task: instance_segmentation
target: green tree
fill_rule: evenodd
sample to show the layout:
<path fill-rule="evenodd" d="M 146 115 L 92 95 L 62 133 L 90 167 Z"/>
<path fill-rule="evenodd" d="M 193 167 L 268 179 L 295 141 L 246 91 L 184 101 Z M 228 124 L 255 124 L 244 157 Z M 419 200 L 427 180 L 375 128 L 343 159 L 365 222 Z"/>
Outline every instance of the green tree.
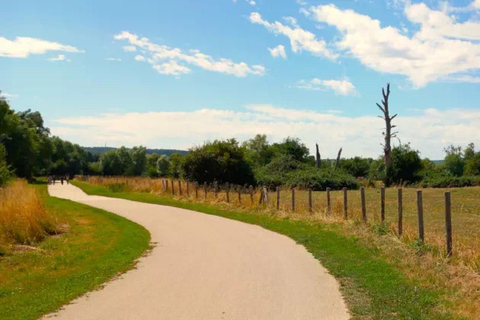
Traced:
<path fill-rule="evenodd" d="M 186 177 L 190 180 L 195 181 L 200 183 L 217 181 L 223 184 L 227 182 L 237 184 L 254 183 L 254 178 L 252 168 L 250 164 L 245 158 L 245 149 L 239 146 L 238 142 L 234 139 L 221 141 L 217 140 L 213 142 L 206 142 L 203 146 L 190 149 L 189 154 L 185 156 L 183 167 Z M 171 166 L 175 165 L 170 156 Z"/>
<path fill-rule="evenodd" d="M 259 167 L 268 164 L 271 160 L 274 154 L 272 147 L 268 144 L 267 138 L 265 134 L 257 134 L 254 138 L 244 142 L 242 146 L 246 149 L 245 154 L 246 160 L 250 162 L 253 167 Z"/>
<path fill-rule="evenodd" d="M 463 175 L 465 168 L 465 163 L 462 151 L 462 147 L 458 146 L 456 147 L 452 145 L 444 149 L 446 155 L 444 160 L 444 164 L 447 171 L 451 174 L 458 177 Z"/>
<path fill-rule="evenodd" d="M 130 151 L 132 163 L 132 170 L 131 170 L 133 175 L 141 175 L 146 172 L 147 164 L 146 152 L 146 148 L 142 146 L 138 146 L 140 147 L 133 147 Z"/>
<path fill-rule="evenodd" d="M 421 172 L 423 168 L 423 164 L 418 151 L 411 148 L 410 144 L 403 144 L 393 148 L 392 153 L 393 166 L 392 167 L 392 181 L 397 184 L 402 183 L 413 183 L 418 181 L 422 179 Z"/>
<path fill-rule="evenodd" d="M 273 144 L 272 147 L 275 156 L 288 155 L 292 157 L 295 160 L 303 162 L 307 161 L 309 153 L 309 149 L 297 138 L 288 137 L 282 142 Z"/>
<path fill-rule="evenodd" d="M 157 161 L 157 170 L 159 174 L 160 177 L 165 177 L 169 174 L 170 166 L 170 162 L 169 158 L 165 155 L 160 155 Z"/>

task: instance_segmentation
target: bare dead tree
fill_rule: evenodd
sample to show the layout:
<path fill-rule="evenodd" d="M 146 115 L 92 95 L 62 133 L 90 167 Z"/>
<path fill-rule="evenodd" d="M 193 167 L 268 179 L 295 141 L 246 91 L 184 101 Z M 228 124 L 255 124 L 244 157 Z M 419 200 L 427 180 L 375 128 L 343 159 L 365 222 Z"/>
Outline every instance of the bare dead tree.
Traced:
<path fill-rule="evenodd" d="M 316 167 L 319 169 L 321 166 L 321 158 L 319 150 L 318 144 L 316 144 Z"/>
<path fill-rule="evenodd" d="M 392 125 L 392 121 L 397 115 L 390 116 L 389 107 L 390 84 L 387 84 L 386 93 L 383 87 L 382 89 L 382 97 L 383 95 L 382 105 L 376 103 L 379 109 L 383 112 L 383 116 L 378 116 L 385 121 L 385 130 L 383 133 L 385 142 L 386 143 L 382 144 L 384 151 L 385 177 L 385 185 L 388 186 L 391 184 L 391 171 L 393 163 L 391 153 L 392 153 L 391 144 L 391 139 L 396 137 L 397 132 L 392 132 L 392 129 L 396 127 L 395 125 Z"/>
<path fill-rule="evenodd" d="M 335 165 L 335 169 L 337 169 L 339 167 L 340 161 L 342 150 L 342 148 L 340 148 L 338 152 L 336 161 Z"/>

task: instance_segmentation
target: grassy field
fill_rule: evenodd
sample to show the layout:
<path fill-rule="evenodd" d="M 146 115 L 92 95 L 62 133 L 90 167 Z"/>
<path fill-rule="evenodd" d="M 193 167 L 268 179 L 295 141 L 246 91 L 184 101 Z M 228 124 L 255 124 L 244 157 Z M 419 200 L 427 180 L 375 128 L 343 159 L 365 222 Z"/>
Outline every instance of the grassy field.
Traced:
<path fill-rule="evenodd" d="M 200 202 L 194 201 L 195 191 L 190 191 L 190 199 L 185 197 L 186 191 L 184 187 L 182 196 L 175 196 L 161 195 L 161 184 L 156 179 L 157 190 L 148 186 L 146 179 L 132 178 L 128 182 L 114 179 L 111 185 L 105 186 L 76 181 L 74 183 L 87 193 L 179 207 L 221 216 L 263 226 L 268 229 L 284 234 L 304 245 L 340 281 L 342 291 L 355 319 L 479 319 L 478 276 L 471 269 L 448 260 L 439 260 L 429 247 L 403 243 L 385 229 L 374 224 L 366 226 L 354 219 L 341 223 L 325 213 L 320 202 L 321 194 L 317 194 L 316 212 L 313 216 L 299 210 L 294 214 L 285 210 L 280 213 L 270 208 L 257 208 L 250 206 L 250 195 L 243 195 L 241 206 L 237 204 L 226 204 L 221 194 L 216 198 L 208 197 Z M 375 198 L 375 190 L 370 190 L 369 199 Z M 337 215 L 337 205 L 333 203 L 333 216 Z M 353 204 L 355 200 L 352 196 L 352 217 L 355 217 Z M 373 209 L 369 207 L 371 214 L 370 219 L 374 222 Z M 231 195 L 231 201 L 238 201 L 237 196 Z M 201 190 L 198 198 L 204 198 Z M 289 202 L 285 191 L 285 203 Z M 339 195 L 334 193 L 331 198 L 335 198 Z M 391 198 L 390 191 L 386 194 Z M 319 222 L 329 220 L 329 223 Z M 388 212 L 392 216 L 390 208 Z"/>
<path fill-rule="evenodd" d="M 35 185 L 28 188 L 36 188 L 46 211 L 55 221 L 61 233 L 46 236 L 43 240 L 38 239 L 28 242 L 28 247 L 11 244 L 0 258 L 0 319 L 13 319 L 17 320 L 36 319 L 42 315 L 55 310 L 77 297 L 96 288 L 116 275 L 134 267 L 134 261 L 148 249 L 150 238 L 149 232 L 139 225 L 113 214 L 69 201 L 48 196 L 46 185 Z"/>

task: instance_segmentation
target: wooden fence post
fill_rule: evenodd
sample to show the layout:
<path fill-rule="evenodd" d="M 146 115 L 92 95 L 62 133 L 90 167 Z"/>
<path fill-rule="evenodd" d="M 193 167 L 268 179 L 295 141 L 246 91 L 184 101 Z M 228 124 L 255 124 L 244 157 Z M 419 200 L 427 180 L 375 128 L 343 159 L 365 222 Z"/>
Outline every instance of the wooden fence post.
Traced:
<path fill-rule="evenodd" d="M 348 219 L 348 192 L 346 187 L 344 187 L 343 190 L 343 196 L 344 204 L 343 202 L 344 215 L 344 219 Z"/>
<path fill-rule="evenodd" d="M 228 204 L 230 202 L 229 191 L 229 184 L 227 181 L 225 188 L 226 186 L 226 200 Z"/>
<path fill-rule="evenodd" d="M 381 186 L 381 219 L 382 224 L 385 220 L 385 186 Z"/>
<path fill-rule="evenodd" d="M 365 194 L 365 188 L 363 187 L 362 186 L 360 191 L 361 195 L 361 200 L 362 214 L 362 218 L 365 223 L 367 223 L 366 203 Z"/>
<path fill-rule="evenodd" d="M 251 185 L 249 186 L 249 190 L 251 201 L 251 205 L 255 204 L 254 203 L 254 193 L 253 186 Z"/>
<path fill-rule="evenodd" d="M 447 255 L 448 257 L 452 256 L 453 252 L 452 235 L 452 231 L 451 210 L 451 193 L 449 192 L 445 192 L 445 215 L 446 237 Z"/>
<path fill-rule="evenodd" d="M 331 202 L 330 193 L 330 189 L 328 186 L 326 189 L 327 206 L 327 213 L 331 213 Z"/>
<path fill-rule="evenodd" d="M 181 180 L 178 180 L 179 194 L 181 197 L 182 195 L 182 189 Z"/>
<path fill-rule="evenodd" d="M 399 188 L 397 191 L 398 205 L 398 235 L 401 236 L 403 232 L 403 199 L 402 188 Z"/>
<path fill-rule="evenodd" d="M 295 188 L 290 189 L 293 191 L 291 191 L 292 193 L 292 212 L 295 212 Z"/>
<path fill-rule="evenodd" d="M 280 188 L 278 185 L 276 188 L 276 209 L 279 210 L 280 206 Z"/>
<path fill-rule="evenodd" d="M 186 184 L 186 194 L 188 198 L 190 197 L 190 193 L 189 182 L 187 179 Z"/>
<path fill-rule="evenodd" d="M 197 201 L 198 199 L 198 182 L 195 182 L 195 197 Z"/>
<path fill-rule="evenodd" d="M 172 195 L 175 195 L 174 186 L 174 182 L 172 178 L 171 183 Z"/>
<path fill-rule="evenodd" d="M 238 195 L 238 199 L 240 206 L 241 204 L 241 199 L 242 187 L 239 185 L 237 188 Z"/>
<path fill-rule="evenodd" d="M 417 190 L 417 206 L 418 220 L 418 224 L 419 238 L 423 244 L 424 241 L 424 228 L 423 209 L 423 201 L 422 192 L 421 190 Z"/>
<path fill-rule="evenodd" d="M 207 187 L 208 189 L 207 184 L 207 182 L 204 182 L 204 192 L 205 200 L 207 200 L 208 192 Z"/>
<path fill-rule="evenodd" d="M 308 192 L 308 197 L 309 209 L 309 213 L 312 214 L 313 210 L 312 192 L 312 189 L 309 189 Z"/>
<path fill-rule="evenodd" d="M 214 181 L 214 195 L 216 199 L 218 196 L 218 182 L 216 181 Z"/>
<path fill-rule="evenodd" d="M 267 205 L 269 204 L 268 189 L 266 186 L 263 186 L 263 196 L 264 198 L 263 202 Z"/>

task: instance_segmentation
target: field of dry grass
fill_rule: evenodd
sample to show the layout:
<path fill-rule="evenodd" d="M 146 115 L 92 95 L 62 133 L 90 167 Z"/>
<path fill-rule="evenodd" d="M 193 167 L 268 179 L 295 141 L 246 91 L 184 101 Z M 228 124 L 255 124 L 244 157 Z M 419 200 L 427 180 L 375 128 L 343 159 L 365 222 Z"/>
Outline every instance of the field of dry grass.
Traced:
<path fill-rule="evenodd" d="M 0 247 L 6 247 L 13 244 L 24 245 L 29 245 L 39 241 L 49 234 L 54 233 L 56 224 L 55 219 L 46 209 L 43 202 L 36 189 L 29 187 L 26 181 L 22 180 L 16 180 L 4 188 L 0 188 Z"/>

